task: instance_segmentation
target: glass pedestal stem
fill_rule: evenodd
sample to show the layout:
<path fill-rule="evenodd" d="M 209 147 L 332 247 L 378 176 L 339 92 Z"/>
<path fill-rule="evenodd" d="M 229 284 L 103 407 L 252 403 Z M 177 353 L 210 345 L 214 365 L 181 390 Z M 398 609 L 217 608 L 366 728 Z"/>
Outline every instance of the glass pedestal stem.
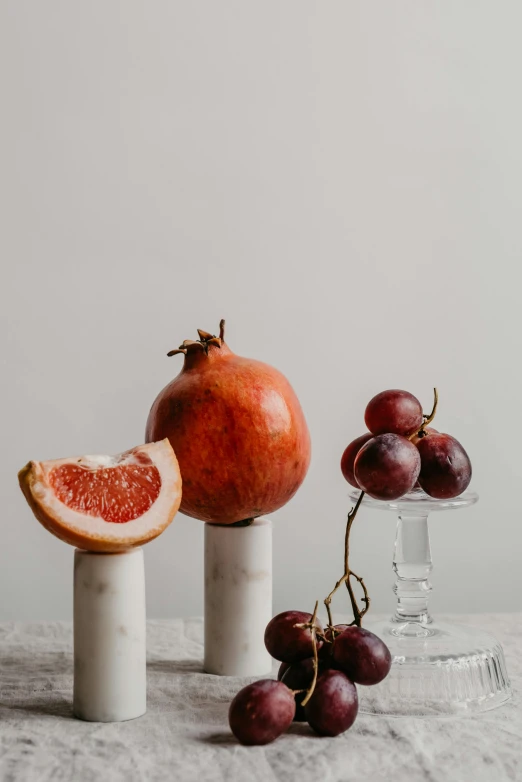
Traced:
<path fill-rule="evenodd" d="M 429 625 L 432 621 L 428 609 L 428 602 L 432 588 L 429 578 L 432 568 L 432 564 L 428 524 L 428 514 L 414 514 L 402 511 L 398 518 L 398 522 L 393 563 L 393 568 L 397 576 L 394 588 L 397 599 L 396 611 L 392 621 L 406 626 L 402 630 L 405 634 L 410 634 L 407 630 L 416 634 L 415 628 L 407 627 L 408 623 L 414 623 L 419 631 L 418 625 Z"/>

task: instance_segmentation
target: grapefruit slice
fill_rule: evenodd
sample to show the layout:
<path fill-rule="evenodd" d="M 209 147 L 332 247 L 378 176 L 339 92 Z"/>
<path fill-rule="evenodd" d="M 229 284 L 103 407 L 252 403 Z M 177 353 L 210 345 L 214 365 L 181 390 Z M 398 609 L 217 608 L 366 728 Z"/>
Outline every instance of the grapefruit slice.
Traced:
<path fill-rule="evenodd" d="M 141 545 L 158 536 L 171 522 L 180 505 L 181 497 L 181 477 L 177 460 L 168 438 L 159 442 L 138 446 L 117 456 L 82 456 L 42 462 L 30 461 L 19 473 L 20 486 L 35 516 L 47 530 L 62 540 L 81 549 L 102 552 L 117 552 Z"/>

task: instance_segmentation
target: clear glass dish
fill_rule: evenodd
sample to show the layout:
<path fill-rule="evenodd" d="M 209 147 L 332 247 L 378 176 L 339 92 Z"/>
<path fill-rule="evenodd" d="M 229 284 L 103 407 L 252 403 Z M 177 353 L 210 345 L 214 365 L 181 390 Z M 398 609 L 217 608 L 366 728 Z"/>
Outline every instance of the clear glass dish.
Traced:
<path fill-rule="evenodd" d="M 398 519 L 393 568 L 397 576 L 394 589 L 397 599 L 395 614 L 389 620 L 363 623 L 366 627 L 384 640 L 392 654 L 393 662 L 390 674 L 381 684 L 371 687 L 360 687 L 360 710 L 365 713 L 422 716 L 480 712 L 498 707 L 511 697 L 512 693 L 502 648 L 496 639 L 482 630 L 456 624 L 438 622 L 432 619 L 427 606 L 432 588 L 429 579 L 432 567 L 428 522 L 429 513 L 453 510 L 470 506 L 478 501 L 478 494 L 468 491 L 453 500 L 438 500 L 430 497 L 421 490 L 416 490 L 396 501 L 386 502 L 375 500 L 365 495 L 363 506 L 397 513 Z M 350 496 L 354 502 L 359 498 L 359 492 L 354 490 Z"/>

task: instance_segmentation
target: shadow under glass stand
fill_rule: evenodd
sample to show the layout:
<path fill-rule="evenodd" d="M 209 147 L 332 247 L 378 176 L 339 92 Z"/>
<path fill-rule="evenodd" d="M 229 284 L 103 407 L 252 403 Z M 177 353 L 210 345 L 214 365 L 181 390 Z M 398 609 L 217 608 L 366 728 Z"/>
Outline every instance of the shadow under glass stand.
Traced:
<path fill-rule="evenodd" d="M 423 716 L 478 712 L 496 708 L 508 700 L 512 693 L 502 648 L 496 639 L 482 630 L 462 625 L 438 622 L 430 616 L 428 604 L 432 588 L 429 579 L 432 567 L 428 522 L 429 513 L 469 507 L 478 501 L 478 494 L 469 491 L 452 500 L 438 500 L 430 497 L 421 490 L 416 490 L 396 501 L 384 502 L 365 496 L 362 504 L 369 508 L 396 512 L 398 520 L 393 567 L 397 577 L 394 588 L 397 599 L 395 614 L 388 620 L 365 623 L 365 627 L 380 636 L 391 650 L 393 662 L 389 676 L 379 685 L 359 688 L 360 710 L 364 713 Z M 349 496 L 355 503 L 360 493 L 354 490 Z"/>

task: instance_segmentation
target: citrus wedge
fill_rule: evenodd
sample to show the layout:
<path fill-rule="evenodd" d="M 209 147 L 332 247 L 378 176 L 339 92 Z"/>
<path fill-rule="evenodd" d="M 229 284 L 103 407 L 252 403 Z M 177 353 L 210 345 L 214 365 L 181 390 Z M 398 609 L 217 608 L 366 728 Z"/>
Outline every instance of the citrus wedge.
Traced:
<path fill-rule="evenodd" d="M 117 552 L 141 545 L 156 537 L 169 525 L 178 509 L 181 501 L 181 477 L 177 460 L 168 438 L 158 442 L 139 446 L 116 456 L 82 456 L 42 462 L 30 461 L 18 474 L 20 486 L 35 516 L 47 530 L 62 540 L 83 550 L 103 552 Z"/>

